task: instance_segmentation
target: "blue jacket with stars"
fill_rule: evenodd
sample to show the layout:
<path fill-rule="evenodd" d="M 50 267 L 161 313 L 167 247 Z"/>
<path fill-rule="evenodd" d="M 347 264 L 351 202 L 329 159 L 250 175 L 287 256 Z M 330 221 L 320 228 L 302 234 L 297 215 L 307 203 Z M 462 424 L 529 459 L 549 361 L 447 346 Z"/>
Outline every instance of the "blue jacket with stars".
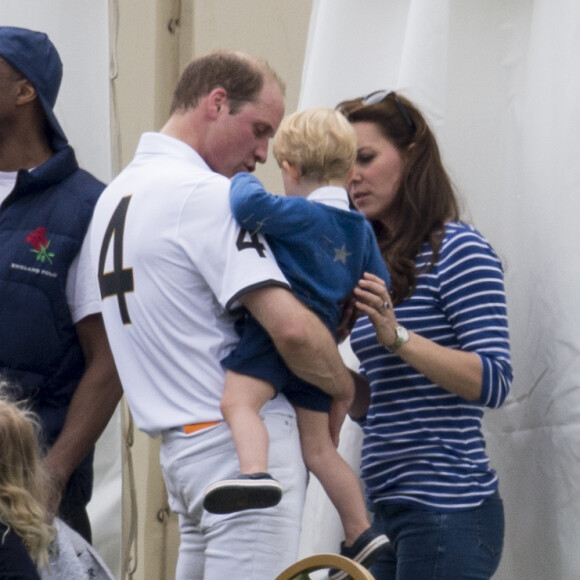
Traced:
<path fill-rule="evenodd" d="M 308 198 L 273 195 L 265 191 L 260 181 L 251 175 L 243 173 L 235 176 L 232 181 L 230 200 L 233 214 L 240 225 L 251 233 L 259 232 L 265 236 L 280 267 L 299 299 L 316 312 L 334 335 L 342 314 L 341 308 L 364 273 L 369 272 L 381 277 L 389 286 L 390 278 L 378 247 L 372 227 L 362 214 L 349 210 L 347 191 L 338 187 L 322 187 L 312 192 Z"/>
<path fill-rule="evenodd" d="M 256 249 L 259 244 L 258 232 L 264 235 L 280 267 L 298 298 L 316 313 L 336 338 L 336 329 L 342 317 L 342 307 L 365 272 L 370 272 L 384 279 L 389 285 L 390 277 L 382 259 L 372 228 L 363 215 L 349 210 L 347 191 L 338 187 L 322 187 L 312 192 L 308 198 L 278 196 L 267 193 L 260 182 L 249 174 L 238 174 L 232 181 L 230 200 L 234 217 L 247 232 L 248 240 L 238 244 L 239 250 Z M 235 324 L 240 340 L 235 349 L 221 361 L 225 368 L 269 382 L 277 392 L 282 391 L 293 405 L 320 412 L 329 412 L 331 397 L 293 375 L 277 352 L 269 336 L 256 320 L 247 314 Z"/>
<path fill-rule="evenodd" d="M 66 298 L 66 284 L 69 267 L 80 250 L 96 201 L 105 186 L 78 166 L 73 149 L 67 145 L 58 150 L 46 163 L 31 171 L 19 171 L 14 189 L 0 207 L 0 339 L 0 375 L 16 388 L 18 399 L 28 399 L 41 421 L 45 443 L 50 446 L 61 431 L 68 406 L 85 367 L 84 357 L 78 340 Z"/>

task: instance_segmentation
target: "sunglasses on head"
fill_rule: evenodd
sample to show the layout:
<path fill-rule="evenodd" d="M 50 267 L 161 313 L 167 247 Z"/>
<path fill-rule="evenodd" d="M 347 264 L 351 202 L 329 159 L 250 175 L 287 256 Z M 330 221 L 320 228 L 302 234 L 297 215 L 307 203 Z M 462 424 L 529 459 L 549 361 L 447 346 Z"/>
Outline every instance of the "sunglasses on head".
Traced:
<path fill-rule="evenodd" d="M 386 100 L 387 98 L 392 97 L 399 111 L 413 134 L 416 130 L 416 126 L 408 111 L 407 107 L 403 104 L 397 95 L 394 91 L 379 90 L 371 93 L 361 98 L 362 105 L 366 106 L 378 104 Z"/>

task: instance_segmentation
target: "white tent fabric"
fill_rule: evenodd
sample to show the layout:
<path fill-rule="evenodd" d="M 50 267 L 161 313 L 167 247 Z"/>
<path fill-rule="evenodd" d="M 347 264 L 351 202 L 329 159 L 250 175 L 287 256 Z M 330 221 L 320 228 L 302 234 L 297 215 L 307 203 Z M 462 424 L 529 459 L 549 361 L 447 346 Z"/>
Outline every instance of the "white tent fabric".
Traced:
<path fill-rule="evenodd" d="M 107 2 L 80 2 L 76 0 L 61 0 L 57 2 L 10 0 L 1 0 L 0 5 L 0 24 L 7 26 L 18 26 L 46 32 L 57 48 L 63 62 L 63 79 L 55 110 L 57 117 L 76 153 L 79 164 L 105 183 L 111 179 L 111 161 L 109 107 L 109 30 Z M 97 550 L 118 578 L 120 574 L 121 516 L 121 474 L 122 464 L 120 414 L 117 413 L 98 443 L 95 462 L 95 488 L 89 509 L 94 535 L 93 542 Z"/>
<path fill-rule="evenodd" d="M 490 240 L 504 261 L 515 376 L 512 392 L 504 408 L 486 413 L 485 425 L 491 462 L 499 473 L 507 520 L 505 552 L 496 579 L 515 580 L 575 579 L 580 577 L 580 410 L 580 261 L 575 254 L 579 245 L 580 187 L 580 3 L 573 0 L 434 0 L 314 0 L 300 106 L 334 106 L 338 101 L 383 88 L 397 89 L 421 106 L 439 139 L 446 164 L 467 205 L 467 216 Z M 311 485 L 305 514 L 302 553 L 338 549 L 339 522 L 320 489 Z M 348 425 L 343 432 L 343 447 L 356 462 L 357 428 Z"/>

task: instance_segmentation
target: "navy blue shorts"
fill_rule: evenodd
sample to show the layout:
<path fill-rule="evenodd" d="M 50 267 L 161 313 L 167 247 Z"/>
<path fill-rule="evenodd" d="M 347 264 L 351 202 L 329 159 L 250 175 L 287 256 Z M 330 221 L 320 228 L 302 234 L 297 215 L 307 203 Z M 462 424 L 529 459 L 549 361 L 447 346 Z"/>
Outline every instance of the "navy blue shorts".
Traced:
<path fill-rule="evenodd" d="M 259 378 L 272 384 L 278 394 L 282 391 L 292 405 L 315 411 L 328 413 L 331 405 L 331 397 L 318 388 L 300 379 L 289 370 L 284 361 L 277 351 L 270 337 L 262 327 L 253 317 L 246 316 L 236 321 L 236 330 L 240 336 L 240 341 L 234 350 L 220 362 L 223 367 L 238 373 Z"/>

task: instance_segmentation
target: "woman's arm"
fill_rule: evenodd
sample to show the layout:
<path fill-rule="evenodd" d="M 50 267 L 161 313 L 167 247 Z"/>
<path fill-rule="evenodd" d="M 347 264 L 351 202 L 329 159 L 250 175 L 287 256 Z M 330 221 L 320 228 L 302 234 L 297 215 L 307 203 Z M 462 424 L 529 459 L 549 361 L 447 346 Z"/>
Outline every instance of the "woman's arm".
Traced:
<path fill-rule="evenodd" d="M 396 353 L 403 360 L 434 383 L 446 390 L 470 401 L 481 402 L 484 379 L 482 360 L 479 354 L 442 346 L 413 332 L 409 332 L 409 340 L 397 349 Z M 355 292 L 357 308 L 368 315 L 376 330 L 378 342 L 387 348 L 395 344 L 397 323 L 390 297 L 382 279 L 366 273 Z M 383 303 L 389 307 L 383 308 Z"/>
<path fill-rule="evenodd" d="M 416 289 L 412 297 L 404 302 L 397 311 L 417 332 L 409 332 L 409 340 L 396 349 L 397 356 L 436 385 L 467 400 L 492 408 L 499 407 L 507 397 L 512 379 L 505 291 L 501 264 L 495 252 L 481 234 L 469 226 L 456 224 L 448 228 L 435 266 L 419 276 Z M 395 346 L 396 330 L 398 325 L 388 292 L 380 279 L 366 275 L 357 291 L 358 307 L 368 315 L 375 327 L 379 343 L 392 351 Z M 417 258 L 418 269 L 422 270 L 429 258 L 429 254 L 420 254 Z"/>

